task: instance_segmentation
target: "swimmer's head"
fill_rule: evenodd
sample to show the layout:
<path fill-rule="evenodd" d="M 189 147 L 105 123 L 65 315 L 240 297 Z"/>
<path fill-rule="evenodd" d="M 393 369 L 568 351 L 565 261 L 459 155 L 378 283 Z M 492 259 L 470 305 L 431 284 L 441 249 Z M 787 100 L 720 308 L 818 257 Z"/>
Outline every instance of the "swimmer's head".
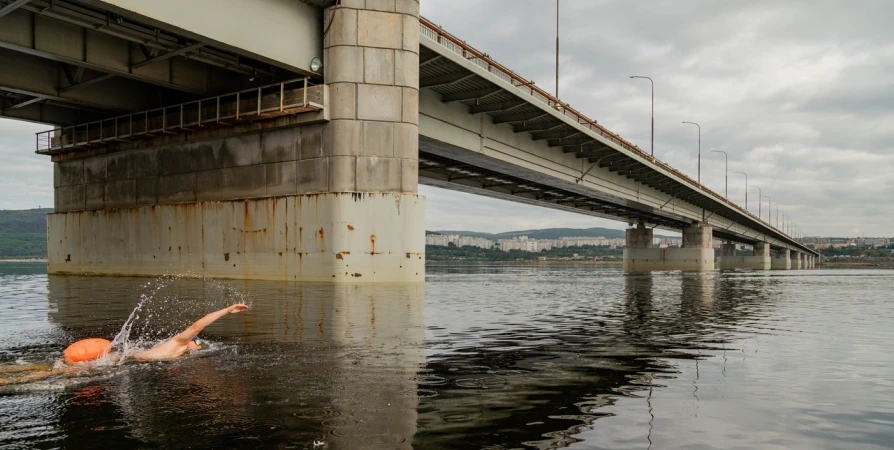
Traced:
<path fill-rule="evenodd" d="M 204 343 L 198 336 L 196 336 L 189 342 L 188 347 L 193 350 L 201 349 Z"/>

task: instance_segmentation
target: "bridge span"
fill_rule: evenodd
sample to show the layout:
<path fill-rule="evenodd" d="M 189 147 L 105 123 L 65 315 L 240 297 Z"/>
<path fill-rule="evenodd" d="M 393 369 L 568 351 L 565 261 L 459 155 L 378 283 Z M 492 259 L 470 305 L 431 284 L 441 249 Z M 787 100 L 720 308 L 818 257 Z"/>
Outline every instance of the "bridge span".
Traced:
<path fill-rule="evenodd" d="M 0 116 L 54 124 L 58 127 L 37 136 L 37 152 L 50 155 L 54 163 L 55 212 L 48 217 L 49 272 L 152 275 L 187 269 L 221 277 L 334 281 L 420 281 L 424 279 L 424 199 L 417 194 L 418 183 L 629 222 L 624 266 L 631 270 L 714 270 L 713 238 L 726 241 L 716 261 L 717 268 L 783 269 L 812 267 L 817 254 L 798 241 L 621 138 L 472 47 L 419 16 L 418 0 L 258 1 L 217 0 L 204 6 L 169 0 L 0 0 Z M 652 248 L 653 228 L 681 231 L 683 248 Z M 735 242 L 753 245 L 754 256 L 735 256 Z M 188 8 L 211 11 L 212 17 L 197 17 Z"/>

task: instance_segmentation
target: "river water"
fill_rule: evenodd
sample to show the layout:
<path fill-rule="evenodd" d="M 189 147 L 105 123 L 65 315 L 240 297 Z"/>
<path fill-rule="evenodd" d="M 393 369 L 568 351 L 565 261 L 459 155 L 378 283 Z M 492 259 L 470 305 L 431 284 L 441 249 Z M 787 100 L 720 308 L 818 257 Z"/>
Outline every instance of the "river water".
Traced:
<path fill-rule="evenodd" d="M 202 333 L 209 347 L 177 361 L 123 364 L 0 387 L 0 448 L 242 448 L 395 449 L 623 448 L 627 449 L 894 448 L 894 270 L 834 270 L 626 275 L 617 268 L 507 266 L 431 267 L 424 285 L 332 285 L 196 279 L 47 276 L 40 264 L 4 263 L 0 265 L 0 366 L 8 382 L 14 368 L 56 361 L 70 341 L 88 337 L 112 338 L 139 303 L 131 340 L 150 343 L 174 333 L 205 313 L 240 300 L 252 305 L 248 312 L 223 318 Z"/>

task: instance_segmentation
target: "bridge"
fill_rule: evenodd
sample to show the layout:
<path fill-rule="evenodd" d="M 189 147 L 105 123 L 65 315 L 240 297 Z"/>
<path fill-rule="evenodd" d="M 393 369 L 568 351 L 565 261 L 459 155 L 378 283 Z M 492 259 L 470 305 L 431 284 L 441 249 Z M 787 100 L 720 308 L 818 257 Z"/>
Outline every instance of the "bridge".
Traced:
<path fill-rule="evenodd" d="M 186 5 L 174 0 L 0 0 L 0 116 L 52 124 L 56 127 L 36 137 L 36 150 L 54 162 L 55 213 L 48 216 L 49 272 L 150 275 L 188 269 L 220 277 L 330 281 L 420 281 L 424 279 L 424 198 L 418 195 L 418 183 L 628 222 L 624 263 L 627 270 L 791 269 L 813 267 L 818 254 L 787 234 L 652 156 L 419 15 L 418 0 L 264 1 L 249 5 L 236 1 L 197 0 Z M 653 248 L 652 229 L 680 230 L 684 238 L 682 248 Z M 736 243 L 753 246 L 753 256 L 736 256 Z M 725 240 L 716 261 L 712 240 Z"/>

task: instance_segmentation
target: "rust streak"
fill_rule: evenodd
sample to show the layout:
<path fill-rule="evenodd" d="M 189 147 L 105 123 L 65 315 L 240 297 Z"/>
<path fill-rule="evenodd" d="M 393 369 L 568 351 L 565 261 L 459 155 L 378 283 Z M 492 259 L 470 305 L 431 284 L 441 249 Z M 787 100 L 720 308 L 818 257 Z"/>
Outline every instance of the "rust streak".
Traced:
<path fill-rule="evenodd" d="M 350 231 L 354 231 L 355 228 L 352 225 L 348 224 L 347 227 L 348 230 Z"/>

